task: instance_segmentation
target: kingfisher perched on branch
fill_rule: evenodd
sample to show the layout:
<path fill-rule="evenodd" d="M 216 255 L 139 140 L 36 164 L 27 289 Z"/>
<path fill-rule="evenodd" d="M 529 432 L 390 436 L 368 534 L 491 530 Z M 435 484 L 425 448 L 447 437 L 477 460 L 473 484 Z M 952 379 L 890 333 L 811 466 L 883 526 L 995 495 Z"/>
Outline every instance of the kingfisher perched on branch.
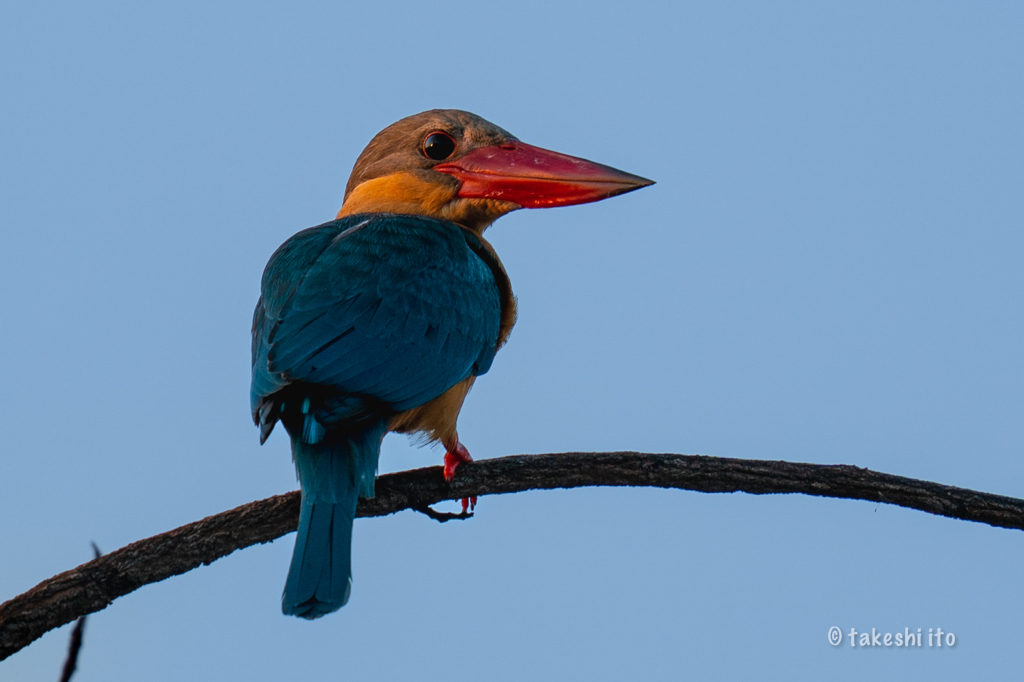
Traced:
<path fill-rule="evenodd" d="M 516 209 L 564 206 L 596 201 L 654 184 L 649 180 L 593 162 L 528 145 L 481 117 L 460 110 L 432 110 L 402 119 L 377 134 L 357 160 L 347 184 L 343 205 L 335 220 L 297 233 L 276 250 L 266 267 L 253 321 L 251 407 L 263 444 L 279 420 L 288 432 L 301 491 L 301 509 L 296 544 L 282 599 L 283 613 L 313 620 L 345 605 L 351 590 L 351 535 L 358 497 L 372 498 L 382 439 L 387 432 L 418 433 L 445 446 L 444 477 L 451 482 L 459 463 L 472 460 L 457 434 L 457 417 L 475 378 L 487 372 L 516 321 L 516 301 L 503 265 L 482 233 L 498 218 Z"/>

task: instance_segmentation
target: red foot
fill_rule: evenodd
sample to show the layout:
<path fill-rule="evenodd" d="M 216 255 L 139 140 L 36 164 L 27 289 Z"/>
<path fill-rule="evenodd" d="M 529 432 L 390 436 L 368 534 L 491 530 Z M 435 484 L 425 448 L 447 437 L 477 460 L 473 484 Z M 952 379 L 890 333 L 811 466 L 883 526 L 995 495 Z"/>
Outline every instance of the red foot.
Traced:
<path fill-rule="evenodd" d="M 467 449 L 457 439 L 453 447 L 448 447 L 444 459 L 444 477 L 449 483 L 453 480 L 457 466 L 464 462 L 472 462 L 473 459 Z"/>
<path fill-rule="evenodd" d="M 473 460 L 467 449 L 456 439 L 454 446 L 450 446 L 446 445 L 447 451 L 444 457 L 444 478 L 450 483 L 454 478 L 455 472 L 458 465 L 464 462 L 472 462 Z M 469 498 L 462 498 L 461 502 L 463 512 L 474 509 L 477 502 L 477 496 Z"/>

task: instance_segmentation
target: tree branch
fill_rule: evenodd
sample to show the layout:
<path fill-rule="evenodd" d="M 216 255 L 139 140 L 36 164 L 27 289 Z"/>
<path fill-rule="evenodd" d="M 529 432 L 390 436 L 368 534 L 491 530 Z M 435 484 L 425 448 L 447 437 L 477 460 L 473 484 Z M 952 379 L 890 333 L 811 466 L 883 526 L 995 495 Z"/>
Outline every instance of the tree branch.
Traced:
<path fill-rule="evenodd" d="M 440 501 L 529 490 L 597 486 L 643 486 L 712 492 L 793 493 L 881 502 L 1006 528 L 1024 529 L 1024 500 L 989 494 L 871 471 L 849 465 L 825 465 L 682 455 L 622 452 L 614 453 L 572 453 L 507 457 L 461 464 L 453 484 L 446 483 L 439 466 L 380 476 L 376 482 L 376 498 L 359 501 L 357 516 L 383 516 L 407 509 L 421 509 Z M 247 504 L 132 544 L 53 577 L 0 606 L 0 661 L 6 658 L 49 631 L 79 617 L 103 609 L 115 599 L 141 587 L 212 562 L 236 550 L 275 539 L 296 529 L 300 503 L 298 491 Z"/>

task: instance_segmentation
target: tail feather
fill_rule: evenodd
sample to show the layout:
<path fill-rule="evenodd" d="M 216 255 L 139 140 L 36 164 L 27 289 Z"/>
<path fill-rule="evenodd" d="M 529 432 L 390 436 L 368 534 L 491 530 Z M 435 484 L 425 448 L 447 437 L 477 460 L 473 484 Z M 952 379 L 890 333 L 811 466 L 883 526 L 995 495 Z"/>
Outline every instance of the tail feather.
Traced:
<path fill-rule="evenodd" d="M 329 430 L 318 443 L 309 443 L 298 433 L 292 439 L 293 454 L 302 490 L 302 498 L 297 539 L 288 576 L 282 598 L 282 610 L 285 614 L 314 619 L 339 609 L 348 601 L 351 589 L 351 542 L 353 524 L 358 497 L 372 497 L 379 453 L 386 421 L 363 426 L 358 433 L 339 434 Z"/>

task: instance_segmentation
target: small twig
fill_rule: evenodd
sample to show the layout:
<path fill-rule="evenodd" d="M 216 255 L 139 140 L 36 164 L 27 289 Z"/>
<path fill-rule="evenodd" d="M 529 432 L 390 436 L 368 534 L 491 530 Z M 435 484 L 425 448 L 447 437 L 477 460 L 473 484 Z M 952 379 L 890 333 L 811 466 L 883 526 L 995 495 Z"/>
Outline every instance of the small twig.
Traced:
<path fill-rule="evenodd" d="M 81 616 L 77 621 L 71 636 L 68 654 L 63 667 L 60 682 L 69 682 L 76 668 L 79 651 L 81 647 L 85 623 L 88 616 Z"/>
<path fill-rule="evenodd" d="M 63 668 L 60 680 L 59 682 L 69 682 L 76 669 L 78 657 L 83 641 L 84 628 L 87 616 L 83 615 L 77 621 L 71 635 L 68 653 Z M 102 554 L 94 541 L 91 544 L 94 552 L 94 558 L 98 559 Z"/>
<path fill-rule="evenodd" d="M 442 523 L 453 520 L 463 520 L 471 518 L 475 515 L 466 509 L 459 513 L 443 512 L 439 512 L 425 505 L 423 506 L 411 507 L 412 510 L 425 515 L 432 519 Z"/>

